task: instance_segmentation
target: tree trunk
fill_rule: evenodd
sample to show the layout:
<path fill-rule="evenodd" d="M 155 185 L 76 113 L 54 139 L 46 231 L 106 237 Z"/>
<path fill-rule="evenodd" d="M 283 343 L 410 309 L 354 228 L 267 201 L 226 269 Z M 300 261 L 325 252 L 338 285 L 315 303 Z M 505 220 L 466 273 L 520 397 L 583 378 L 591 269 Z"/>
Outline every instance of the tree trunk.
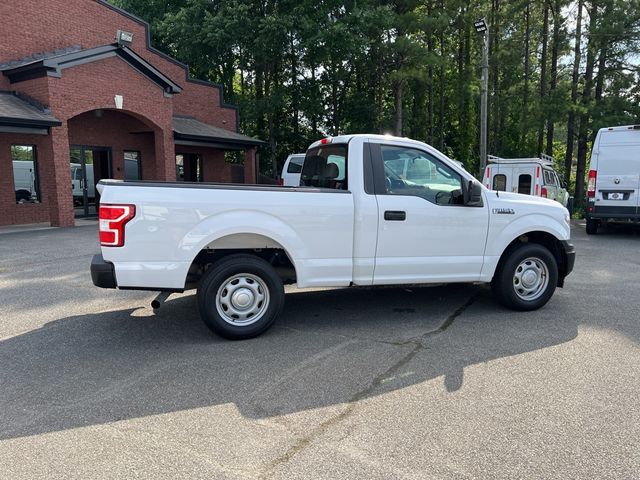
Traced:
<path fill-rule="evenodd" d="M 584 184 L 585 178 L 588 134 L 590 118 L 590 106 L 593 84 L 593 75 L 595 60 L 596 43 L 597 41 L 595 36 L 589 36 L 587 48 L 587 58 L 584 78 L 585 82 L 582 98 L 583 111 L 580 116 L 580 123 L 578 137 L 576 180 L 575 199 L 577 207 L 582 207 L 584 203 Z M 589 25 L 589 33 L 595 32 L 597 23 L 598 7 L 594 1 L 589 11 L 590 18 Z"/>
<path fill-rule="evenodd" d="M 526 137 L 529 129 L 528 122 L 529 100 L 529 87 L 530 65 L 530 3 L 528 3 L 525 12 L 525 40 L 524 63 L 524 78 L 523 99 L 522 112 L 521 135 L 521 144 L 523 148 L 526 146 Z"/>
<path fill-rule="evenodd" d="M 541 110 L 539 116 L 539 123 L 537 149 L 537 154 L 540 155 L 543 150 L 543 146 L 545 123 L 544 109 L 543 107 L 546 99 L 547 73 L 546 75 L 547 59 L 547 49 L 549 25 L 549 9 L 548 0 L 544 0 L 544 8 L 542 40 L 541 68 L 540 83 L 540 104 Z"/>
<path fill-rule="evenodd" d="M 557 87 L 558 59 L 560 39 L 561 14 L 560 9 L 561 7 L 560 0 L 555 0 L 553 8 L 553 27 L 552 54 L 550 74 L 550 85 L 549 96 L 552 100 Z M 554 125 L 554 116 L 552 111 L 550 108 L 547 113 L 547 124 L 546 155 L 553 156 Z"/>
<path fill-rule="evenodd" d="M 579 0 L 578 6 L 577 17 L 574 52 L 574 59 L 572 76 L 571 95 L 571 105 L 569 111 L 567 126 L 567 147 L 564 165 L 564 181 L 567 186 L 570 184 L 574 142 L 575 128 L 575 111 L 577 102 L 579 75 L 579 67 L 581 59 L 581 50 L 580 46 L 581 40 L 581 28 L 582 16 L 583 0 Z"/>
<path fill-rule="evenodd" d="M 403 100 L 404 80 L 398 80 L 394 82 L 395 108 L 395 136 L 402 136 L 403 118 Z"/>
<path fill-rule="evenodd" d="M 444 27 L 441 29 L 439 37 L 440 47 L 440 59 L 441 57 L 439 73 L 439 122 L 438 126 L 439 144 L 439 149 L 444 151 L 444 127 L 445 105 L 445 61 L 444 61 L 446 53 L 444 35 Z M 440 7 L 441 11 L 444 11 L 444 1 L 440 0 Z"/>

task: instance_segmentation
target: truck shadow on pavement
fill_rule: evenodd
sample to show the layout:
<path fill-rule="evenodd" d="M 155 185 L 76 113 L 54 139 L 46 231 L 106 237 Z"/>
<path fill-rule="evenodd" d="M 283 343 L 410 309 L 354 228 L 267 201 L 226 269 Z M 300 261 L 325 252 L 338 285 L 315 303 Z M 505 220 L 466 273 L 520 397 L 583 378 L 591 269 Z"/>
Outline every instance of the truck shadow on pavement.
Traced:
<path fill-rule="evenodd" d="M 288 294 L 284 313 L 274 328 L 259 338 L 235 343 L 216 337 L 200 322 L 193 295 L 171 299 L 153 316 L 148 307 L 75 316 L 51 322 L 40 329 L 0 341 L 0 439 L 7 439 L 233 402 L 245 418 L 265 418 L 350 402 L 443 377 L 443 387 L 450 391 L 462 388 L 464 367 L 557 345 L 575 339 L 579 325 L 566 300 L 553 299 L 545 309 L 529 313 L 510 312 L 495 305 L 485 287 L 462 285 L 448 287 L 304 291 Z"/>

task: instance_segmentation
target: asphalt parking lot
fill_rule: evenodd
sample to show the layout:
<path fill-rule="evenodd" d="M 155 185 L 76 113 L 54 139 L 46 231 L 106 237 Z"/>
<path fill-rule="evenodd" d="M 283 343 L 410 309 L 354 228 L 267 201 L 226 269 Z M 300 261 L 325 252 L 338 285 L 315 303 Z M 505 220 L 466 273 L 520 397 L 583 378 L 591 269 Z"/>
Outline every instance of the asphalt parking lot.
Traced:
<path fill-rule="evenodd" d="M 303 478 L 314 479 L 381 478 L 638 478 L 640 459 L 640 232 L 621 228 L 588 238 L 579 224 L 573 226 L 577 255 L 575 271 L 546 307 L 533 313 L 513 313 L 494 304 L 486 288 L 472 285 L 410 289 L 288 290 L 284 315 L 266 335 L 249 341 L 231 342 L 214 336 L 199 320 L 193 294 L 173 295 L 155 314 L 150 306 L 153 293 L 100 290 L 92 286 L 88 270 L 91 255 L 98 251 L 95 226 L 0 234 L 0 479 L 97 478 Z"/>

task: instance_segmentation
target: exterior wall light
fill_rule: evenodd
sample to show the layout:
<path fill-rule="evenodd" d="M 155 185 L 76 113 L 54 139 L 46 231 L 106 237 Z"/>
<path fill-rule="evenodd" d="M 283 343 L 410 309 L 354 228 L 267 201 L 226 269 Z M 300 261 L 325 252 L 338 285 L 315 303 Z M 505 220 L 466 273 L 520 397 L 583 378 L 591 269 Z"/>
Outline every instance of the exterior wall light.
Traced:
<path fill-rule="evenodd" d="M 133 33 L 120 30 L 119 29 L 116 33 L 116 37 L 115 39 L 118 46 L 122 47 L 129 46 L 132 44 L 133 40 Z"/>

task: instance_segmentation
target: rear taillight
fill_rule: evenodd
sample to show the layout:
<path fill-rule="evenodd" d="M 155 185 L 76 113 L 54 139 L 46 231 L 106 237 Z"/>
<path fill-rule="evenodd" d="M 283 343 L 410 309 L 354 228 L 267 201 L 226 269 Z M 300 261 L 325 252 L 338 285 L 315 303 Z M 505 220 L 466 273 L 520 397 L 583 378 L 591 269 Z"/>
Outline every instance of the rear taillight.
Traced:
<path fill-rule="evenodd" d="M 547 198 L 548 193 L 547 188 L 543 186 L 541 189 L 541 196 L 545 198 Z"/>
<path fill-rule="evenodd" d="M 279 183 L 280 186 L 284 186 L 284 179 L 282 178 L 280 178 Z"/>
<path fill-rule="evenodd" d="M 135 205 L 117 205 L 101 204 L 99 208 L 99 237 L 101 246 L 116 247 L 120 247 L 124 245 L 124 227 L 135 215 Z"/>
<path fill-rule="evenodd" d="M 595 197 L 596 187 L 597 171 L 595 170 L 590 170 L 589 172 L 588 179 L 588 183 L 587 198 L 591 198 Z"/>

